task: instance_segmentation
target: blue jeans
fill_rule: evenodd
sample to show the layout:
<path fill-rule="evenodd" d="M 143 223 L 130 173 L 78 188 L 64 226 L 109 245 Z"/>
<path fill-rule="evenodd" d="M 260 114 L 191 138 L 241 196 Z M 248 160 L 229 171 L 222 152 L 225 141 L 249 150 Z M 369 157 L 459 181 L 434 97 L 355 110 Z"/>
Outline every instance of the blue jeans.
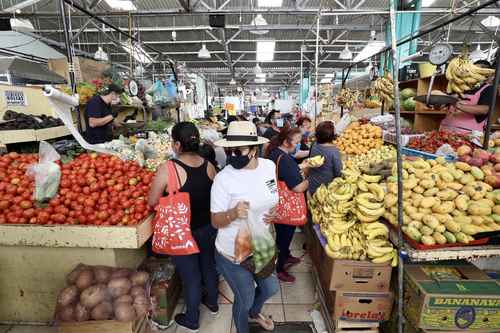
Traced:
<path fill-rule="evenodd" d="M 218 271 L 222 274 L 232 290 L 234 294 L 234 302 L 232 310 L 236 328 L 238 333 L 249 333 L 249 327 L 248 321 L 249 317 L 254 317 L 260 313 L 265 302 L 279 291 L 279 283 L 276 277 L 272 275 L 266 278 L 262 279 L 257 278 L 247 270 L 239 265 L 232 262 L 220 254 L 216 250 L 215 258 Z"/>
<path fill-rule="evenodd" d="M 202 286 L 206 289 L 207 295 L 206 302 L 210 305 L 218 305 L 218 276 L 214 260 L 215 250 L 215 240 L 217 232 L 211 225 L 208 225 L 197 229 L 192 232 L 193 236 L 197 243 L 200 253 L 191 255 L 181 256 L 172 256 L 172 259 L 183 283 L 183 295 L 186 305 L 186 320 L 193 325 L 198 326 L 200 313 L 199 308 L 202 298 Z"/>

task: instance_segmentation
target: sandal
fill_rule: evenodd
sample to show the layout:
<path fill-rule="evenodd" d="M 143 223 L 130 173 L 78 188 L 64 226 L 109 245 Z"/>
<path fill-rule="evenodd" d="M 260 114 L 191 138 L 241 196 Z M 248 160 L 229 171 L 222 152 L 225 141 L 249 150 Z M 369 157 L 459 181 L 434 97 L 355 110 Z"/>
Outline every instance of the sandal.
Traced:
<path fill-rule="evenodd" d="M 252 318 L 261 326 L 261 328 L 267 331 L 273 331 L 275 327 L 274 322 L 271 317 L 266 317 L 262 314 L 260 312 L 256 317 Z"/>

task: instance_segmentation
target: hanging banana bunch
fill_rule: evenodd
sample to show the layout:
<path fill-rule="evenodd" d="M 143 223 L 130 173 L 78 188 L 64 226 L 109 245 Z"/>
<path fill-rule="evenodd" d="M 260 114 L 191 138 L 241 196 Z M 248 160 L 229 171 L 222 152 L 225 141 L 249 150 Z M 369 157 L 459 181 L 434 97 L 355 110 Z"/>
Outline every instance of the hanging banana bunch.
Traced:
<path fill-rule="evenodd" d="M 456 93 L 462 96 L 464 92 L 471 90 L 480 86 L 491 75 L 495 72 L 495 70 L 482 68 L 471 63 L 468 55 L 465 50 L 462 54 L 452 59 L 448 65 L 446 72 L 446 77 L 448 81 L 447 90 L 448 94 Z"/>
<path fill-rule="evenodd" d="M 351 110 L 357 101 L 360 93 L 358 90 L 352 90 L 348 88 L 343 88 L 336 97 L 336 101 L 339 106 L 345 107 Z"/>
<path fill-rule="evenodd" d="M 384 101 L 387 108 L 389 108 L 393 105 L 394 99 L 394 86 L 392 77 L 390 74 L 386 73 L 383 77 L 379 77 L 374 83 L 374 89 L 377 95 Z"/>

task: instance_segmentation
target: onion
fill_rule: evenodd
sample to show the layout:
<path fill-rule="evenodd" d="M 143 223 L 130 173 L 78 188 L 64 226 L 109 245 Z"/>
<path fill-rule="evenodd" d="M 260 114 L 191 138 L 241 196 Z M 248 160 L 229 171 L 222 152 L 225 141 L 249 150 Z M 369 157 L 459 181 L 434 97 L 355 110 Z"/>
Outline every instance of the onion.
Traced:
<path fill-rule="evenodd" d="M 93 271 L 89 269 L 86 269 L 81 271 L 76 280 L 75 283 L 78 288 L 78 289 L 83 290 L 89 287 L 93 284 L 94 280 L 94 276 Z"/>
<path fill-rule="evenodd" d="M 61 306 L 67 306 L 75 302 L 75 301 L 79 295 L 79 291 L 77 287 L 75 286 L 70 286 L 65 288 L 61 291 L 61 292 L 58 298 L 57 303 Z"/>
<path fill-rule="evenodd" d="M 86 289 L 82 292 L 80 296 L 80 303 L 88 309 L 91 309 L 106 299 L 107 290 L 105 289 L 107 288 L 102 285 L 95 285 Z"/>
<path fill-rule="evenodd" d="M 129 293 L 129 292 L 131 288 L 131 283 L 129 279 L 125 278 L 115 278 L 110 280 L 107 286 L 109 291 L 109 292 L 113 298 L 116 298 Z"/>
<path fill-rule="evenodd" d="M 138 271 L 138 272 L 133 273 L 130 278 L 131 281 L 133 286 L 143 286 L 148 282 L 149 278 L 149 274 L 146 272 L 142 271 Z"/>
<path fill-rule="evenodd" d="M 123 322 L 129 322 L 135 320 L 136 316 L 136 312 L 133 306 L 130 305 L 125 303 L 121 303 L 115 308 L 114 312 L 116 320 Z"/>

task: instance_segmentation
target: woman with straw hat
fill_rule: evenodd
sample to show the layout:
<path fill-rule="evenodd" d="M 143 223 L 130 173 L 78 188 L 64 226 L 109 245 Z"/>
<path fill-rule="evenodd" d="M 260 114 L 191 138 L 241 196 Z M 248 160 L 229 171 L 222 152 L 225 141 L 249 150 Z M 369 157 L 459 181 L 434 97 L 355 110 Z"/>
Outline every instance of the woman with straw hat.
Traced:
<path fill-rule="evenodd" d="M 279 200 L 276 177 L 275 165 L 272 161 L 264 159 L 258 157 L 260 146 L 269 141 L 257 135 L 257 130 L 253 122 L 243 121 L 235 121 L 229 125 L 226 138 L 215 142 L 215 145 L 222 147 L 226 150 L 227 166 L 215 177 L 211 193 L 212 225 L 218 229 L 215 258 L 218 271 L 222 274 L 232 290 L 235 296 L 233 308 L 233 317 L 238 333 L 249 333 L 248 321 L 250 317 L 255 320 L 262 328 L 271 331 L 275 328 L 271 318 L 264 316 L 261 312 L 264 303 L 279 291 L 279 283 L 274 274 L 261 278 L 257 276 L 238 261 L 235 251 L 235 244 L 241 224 L 247 220 L 249 211 L 256 217 L 256 223 L 260 223 L 267 228 L 270 228 L 269 224 L 274 220 L 275 214 L 274 210 Z"/>

